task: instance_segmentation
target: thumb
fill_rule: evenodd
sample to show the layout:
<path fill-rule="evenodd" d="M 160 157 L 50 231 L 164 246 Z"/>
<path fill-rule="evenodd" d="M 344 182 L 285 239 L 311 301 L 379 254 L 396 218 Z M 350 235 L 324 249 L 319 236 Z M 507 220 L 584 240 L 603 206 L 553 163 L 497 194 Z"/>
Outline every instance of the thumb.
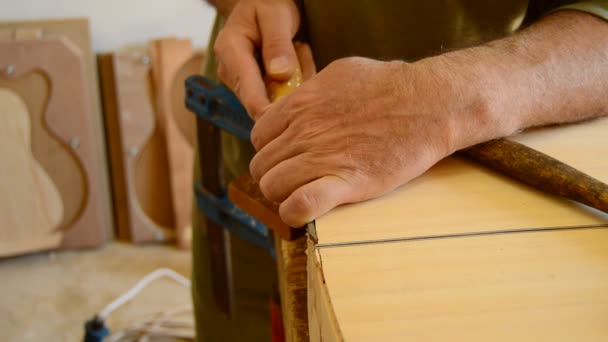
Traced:
<path fill-rule="evenodd" d="M 262 55 L 266 72 L 269 77 L 276 80 L 288 80 L 292 75 L 298 65 L 298 58 L 292 40 L 299 26 L 299 15 L 298 10 L 293 1 L 282 1 L 269 6 L 261 6 L 258 10 L 258 21 L 261 33 L 262 51 Z"/>
<path fill-rule="evenodd" d="M 300 227 L 310 222 L 334 208 L 342 204 L 351 203 L 361 199 L 355 187 L 347 183 L 345 179 L 335 176 L 325 176 L 316 180 L 304 185 L 293 192 L 279 207 L 279 212 L 281 217 L 284 222 L 293 227 Z"/>

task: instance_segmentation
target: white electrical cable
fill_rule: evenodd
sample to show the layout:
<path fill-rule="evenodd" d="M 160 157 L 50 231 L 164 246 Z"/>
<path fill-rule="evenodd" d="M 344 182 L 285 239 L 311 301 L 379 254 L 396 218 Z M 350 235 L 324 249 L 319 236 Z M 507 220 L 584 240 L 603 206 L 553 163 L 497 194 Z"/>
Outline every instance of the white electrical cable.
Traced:
<path fill-rule="evenodd" d="M 184 286 L 190 288 L 191 284 L 190 280 L 170 269 L 166 268 L 160 268 L 150 273 L 143 278 L 128 291 L 117 298 L 100 311 L 99 316 L 100 318 L 105 320 L 112 312 L 133 298 L 144 288 L 150 283 L 155 280 L 162 277 L 168 277 L 174 280 Z"/>
<path fill-rule="evenodd" d="M 113 333 L 107 340 L 107 342 L 132 341 L 146 341 L 152 338 L 166 337 L 170 337 L 183 340 L 188 340 L 195 341 L 195 336 L 193 322 L 190 320 L 177 320 L 177 316 L 187 315 L 192 316 L 192 306 L 189 304 L 178 307 L 165 313 L 156 313 L 136 322 L 130 327 L 124 330 Z"/>

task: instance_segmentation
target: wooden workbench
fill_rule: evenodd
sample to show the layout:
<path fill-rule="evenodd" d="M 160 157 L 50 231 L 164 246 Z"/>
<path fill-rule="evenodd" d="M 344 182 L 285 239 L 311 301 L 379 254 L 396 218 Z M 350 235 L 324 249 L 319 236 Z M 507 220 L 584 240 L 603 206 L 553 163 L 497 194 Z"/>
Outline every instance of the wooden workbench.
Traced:
<path fill-rule="evenodd" d="M 383 198 L 336 209 L 316 221 L 316 241 L 308 241 L 308 304 L 310 341 L 378 341 L 565 340 L 608 341 L 608 215 L 563 199 L 541 193 L 458 157 L 452 157 L 441 162 L 424 175 Z M 608 182 L 608 118 L 580 124 L 537 130 L 520 135 L 514 139 L 563 161 L 604 182 Z"/>

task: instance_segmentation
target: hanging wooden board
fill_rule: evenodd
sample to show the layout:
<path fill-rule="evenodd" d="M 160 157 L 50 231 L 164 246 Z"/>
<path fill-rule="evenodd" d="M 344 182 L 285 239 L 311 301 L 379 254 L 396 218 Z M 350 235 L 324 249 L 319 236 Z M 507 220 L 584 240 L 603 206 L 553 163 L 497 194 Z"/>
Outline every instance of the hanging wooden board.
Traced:
<path fill-rule="evenodd" d="M 366 341 L 373 338 L 385 341 L 418 340 L 606 340 L 608 336 L 608 296 L 608 215 L 562 199 L 548 196 L 463 160 L 448 158 L 415 181 L 380 199 L 336 209 L 315 222 L 318 244 L 310 243 L 308 253 L 308 274 L 310 335 L 312 341 Z M 516 140 L 567 163 L 604 182 L 608 182 L 608 159 L 606 155 L 608 118 L 579 124 L 535 130 L 518 136 Z"/>
<path fill-rule="evenodd" d="M 61 245 L 65 247 L 90 247 L 99 245 L 107 239 L 106 228 L 107 214 L 103 194 L 108 192 L 104 185 L 105 163 L 101 163 L 96 149 L 97 143 L 88 91 L 84 60 L 79 48 L 65 38 L 47 38 L 39 40 L 5 41 L 0 42 L 0 69 L 5 71 L 0 77 L 2 88 L 13 90 L 29 104 L 29 113 L 32 124 L 32 146 L 33 154 L 60 192 L 63 209 L 62 222 L 58 228 L 62 234 Z"/>
<path fill-rule="evenodd" d="M 31 41 L 53 39 L 58 39 L 68 42 L 69 48 L 83 60 L 77 64 L 82 71 L 84 81 L 78 85 L 81 89 L 74 96 L 81 93 L 85 93 L 83 108 L 87 108 L 79 115 L 86 115 L 89 127 L 79 138 L 79 142 L 86 139 L 90 145 L 90 157 L 94 164 L 95 172 L 89 174 L 85 169 L 80 176 L 90 181 L 88 190 L 91 191 L 96 203 L 98 215 L 98 221 L 91 225 L 91 231 L 85 234 L 75 233 L 67 233 L 62 242 L 63 247 L 86 247 L 96 246 L 112 237 L 113 228 L 107 165 L 103 128 L 100 106 L 96 67 L 91 45 L 88 18 L 70 18 L 49 20 L 0 22 L 0 41 L 8 43 L 18 41 Z M 74 210 L 75 197 L 62 195 L 66 212 L 65 220 L 69 220 L 69 213 Z M 42 153 L 38 155 L 37 133 L 34 124 L 32 132 L 34 155 L 45 168 Z M 7 59 L 4 53 L 4 45 L 1 58 L 3 62 L 1 68 L 16 63 Z M 25 99 L 26 105 L 30 106 L 28 98 L 37 96 L 32 90 L 26 94 L 22 91 L 21 96 L 27 95 Z M 22 77 L 32 77 L 23 74 L 21 69 L 19 77 L 6 78 L 0 77 L 0 81 L 7 80 L 13 81 Z M 60 192 L 65 192 L 62 186 L 58 185 Z M 66 199 L 74 203 L 65 203 Z M 83 202 L 79 206 L 89 205 Z M 73 183 L 78 183 L 77 177 Z M 44 55 L 38 57 L 43 60 Z M 59 70 L 57 75 L 64 71 Z M 93 229 L 100 230 L 94 233 Z M 36 57 L 31 56 L 32 61 Z M 51 171 L 48 167 L 47 172 Z"/>
<path fill-rule="evenodd" d="M 111 162 L 114 204 L 119 238 L 137 243 L 168 240 L 174 236 L 174 218 L 169 179 L 168 161 L 164 133 L 158 125 L 160 119 L 154 104 L 155 88 L 152 78 L 150 57 L 148 51 L 144 50 L 119 52 L 114 54 L 100 55 L 98 59 L 103 96 L 109 151 Z"/>
<path fill-rule="evenodd" d="M 150 45 L 153 74 L 156 86 L 157 109 L 161 115 L 160 125 L 165 134 L 168 152 L 172 195 L 175 217 L 176 234 L 178 246 L 185 248 L 190 246 L 192 195 L 192 174 L 194 158 L 193 143 L 195 139 L 195 118 L 184 106 L 184 82 L 186 78 L 199 72 L 202 64 L 202 55 L 194 53 L 191 41 L 184 39 L 168 38 L 152 41 Z"/>

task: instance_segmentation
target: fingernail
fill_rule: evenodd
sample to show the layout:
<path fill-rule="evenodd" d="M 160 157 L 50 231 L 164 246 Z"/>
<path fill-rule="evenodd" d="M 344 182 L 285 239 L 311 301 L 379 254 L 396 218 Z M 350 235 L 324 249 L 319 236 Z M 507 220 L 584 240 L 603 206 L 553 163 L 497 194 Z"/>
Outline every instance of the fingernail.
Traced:
<path fill-rule="evenodd" d="M 282 57 L 278 57 L 271 60 L 269 64 L 269 70 L 268 70 L 270 74 L 279 74 L 284 73 L 288 71 L 289 63 L 288 58 L 283 56 Z"/>

